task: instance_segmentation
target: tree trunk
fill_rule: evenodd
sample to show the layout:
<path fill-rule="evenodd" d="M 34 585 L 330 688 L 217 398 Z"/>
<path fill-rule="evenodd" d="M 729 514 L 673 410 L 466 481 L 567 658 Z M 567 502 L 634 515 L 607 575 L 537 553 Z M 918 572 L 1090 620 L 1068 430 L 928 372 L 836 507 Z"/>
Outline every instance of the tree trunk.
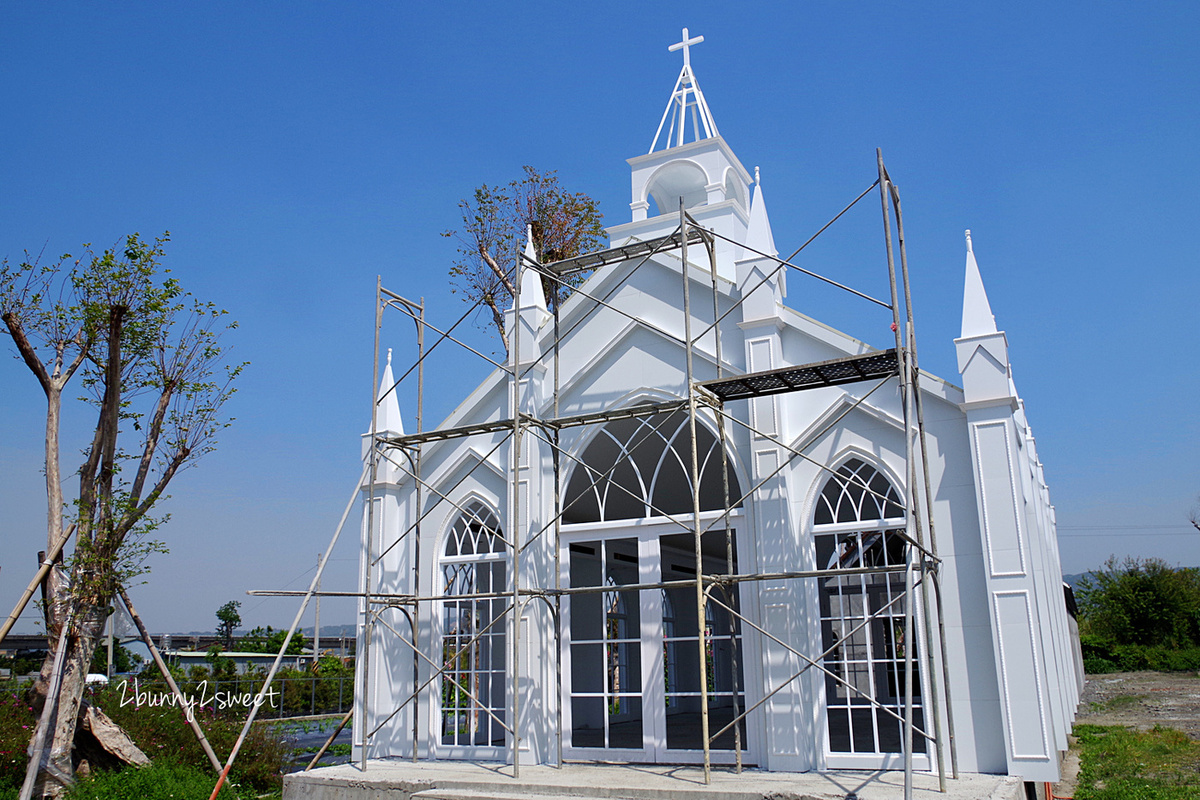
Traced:
<path fill-rule="evenodd" d="M 76 759 L 75 742 L 79 720 L 86 708 L 83 702 L 87 674 L 96 644 L 108 615 L 106 607 L 76 608 L 72 618 L 72 629 L 64 643 L 65 648 L 56 706 L 53 714 L 46 714 L 47 692 L 53 667 L 54 653 L 49 653 L 35 690 L 43 707 L 33 737 L 41 736 L 44 727 L 49 726 L 45 750 L 47 767 L 41 771 L 37 785 L 46 797 L 60 797 L 73 781 Z M 59 598 L 69 604 L 69 596 L 65 590 Z"/>

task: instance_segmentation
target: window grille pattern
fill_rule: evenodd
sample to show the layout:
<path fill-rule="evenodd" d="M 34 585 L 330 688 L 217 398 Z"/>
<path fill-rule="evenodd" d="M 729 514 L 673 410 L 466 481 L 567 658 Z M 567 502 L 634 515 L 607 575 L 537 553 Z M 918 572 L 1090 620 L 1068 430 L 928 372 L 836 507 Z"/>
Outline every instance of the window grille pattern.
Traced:
<path fill-rule="evenodd" d="M 819 580 L 819 602 L 823 649 L 830 650 L 823 665 L 841 680 L 825 675 L 829 750 L 835 753 L 878 754 L 903 752 L 904 674 L 908 643 L 904 637 L 905 587 L 903 571 L 877 574 L 833 575 Z M 816 503 L 814 538 L 817 568 L 821 570 L 870 567 L 904 567 L 909 549 L 895 518 L 904 516 L 899 495 L 883 475 L 860 459 L 850 459 L 826 484 Z M 924 726 L 918 653 L 914 651 L 914 724 Z M 914 737 L 914 751 L 925 752 L 925 738 Z M 865 522 L 859 530 L 847 530 L 844 523 Z M 864 484 L 884 497 L 875 497 L 857 484 Z M 821 526 L 838 528 L 825 533 Z"/>
<path fill-rule="evenodd" d="M 470 598 L 505 591 L 507 551 L 496 515 L 481 503 L 471 502 L 448 532 L 442 566 L 446 600 L 442 601 L 442 656 L 445 669 L 441 682 L 441 743 L 445 745 L 500 746 L 505 745 L 505 691 L 506 683 L 505 614 L 507 600 L 497 597 Z"/>
<path fill-rule="evenodd" d="M 606 424 L 583 452 L 582 463 L 574 469 L 564 496 L 564 522 L 575 523 L 638 518 L 688 513 L 692 510 L 691 437 L 687 413 L 677 410 L 647 417 L 618 420 Z M 708 428 L 698 423 L 696 427 L 699 459 L 701 510 L 719 510 L 725 507 L 722 459 L 718 440 Z M 734 472 L 729 469 L 729 502 L 740 506 L 741 491 Z"/>
<path fill-rule="evenodd" d="M 885 476 L 858 458 L 851 458 L 837 470 L 837 475 L 829 480 L 817 499 L 814 523 L 818 525 L 835 523 L 879 520 L 904 516 L 902 501 Z"/>

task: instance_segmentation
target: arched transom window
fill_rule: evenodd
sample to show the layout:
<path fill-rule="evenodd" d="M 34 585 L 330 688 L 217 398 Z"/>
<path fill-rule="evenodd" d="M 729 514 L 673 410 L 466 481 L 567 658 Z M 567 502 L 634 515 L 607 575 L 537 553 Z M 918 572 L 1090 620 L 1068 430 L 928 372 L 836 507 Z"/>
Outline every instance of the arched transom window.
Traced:
<path fill-rule="evenodd" d="M 866 568 L 897 568 L 897 571 L 862 574 L 832 574 L 819 581 L 820 620 L 827 673 L 825 683 L 829 751 L 833 753 L 880 754 L 902 752 L 902 731 L 904 672 L 908 645 L 905 638 L 905 587 L 904 568 L 909 551 L 902 520 L 905 514 L 900 494 L 880 471 L 858 458 L 851 458 L 827 480 L 815 503 L 813 536 L 817 569 L 830 571 Z M 920 675 L 914 675 L 914 722 L 919 729 L 924 727 Z M 914 751 L 925 752 L 925 739 L 914 737 Z"/>
<path fill-rule="evenodd" d="M 817 499 L 814 523 L 818 525 L 826 524 L 895 518 L 904 516 L 901 499 L 886 477 L 872 466 L 857 458 L 850 458 L 828 481 Z"/>
<path fill-rule="evenodd" d="M 661 412 L 652 416 L 617 420 L 606 424 L 582 453 L 582 463 L 573 470 L 564 497 L 564 522 L 575 523 L 639 518 L 687 513 L 692 510 L 691 437 L 686 412 Z M 698 422 L 696 427 L 699 461 L 701 510 L 725 509 L 724 466 L 718 440 L 708 428 Z M 741 489 L 731 467 L 728 472 L 729 502 L 740 506 Z"/>
<path fill-rule="evenodd" d="M 506 650 L 504 614 L 507 607 L 505 600 L 495 595 L 506 590 L 507 549 L 496 514 L 479 501 L 468 504 L 448 531 L 442 561 L 445 599 L 442 603 L 442 657 L 445 668 L 441 685 L 441 741 L 442 745 L 504 746 Z"/>

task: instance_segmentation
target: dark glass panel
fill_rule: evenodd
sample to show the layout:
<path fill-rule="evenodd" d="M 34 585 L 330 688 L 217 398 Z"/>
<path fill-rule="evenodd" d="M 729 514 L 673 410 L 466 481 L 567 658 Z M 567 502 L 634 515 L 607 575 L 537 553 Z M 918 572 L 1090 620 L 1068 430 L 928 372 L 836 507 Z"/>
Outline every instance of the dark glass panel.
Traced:
<path fill-rule="evenodd" d="M 605 747 L 605 702 L 603 697 L 573 697 L 571 701 L 572 705 L 572 720 L 571 743 L 574 747 L 597 748 Z"/>

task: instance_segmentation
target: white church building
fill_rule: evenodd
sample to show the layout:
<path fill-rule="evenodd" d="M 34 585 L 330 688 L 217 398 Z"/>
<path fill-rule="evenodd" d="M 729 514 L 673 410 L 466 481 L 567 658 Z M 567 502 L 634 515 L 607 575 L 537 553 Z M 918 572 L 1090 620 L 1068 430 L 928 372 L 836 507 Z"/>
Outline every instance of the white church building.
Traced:
<path fill-rule="evenodd" d="M 363 484 L 362 590 L 366 621 L 359 630 L 355 757 L 551 764 L 576 761 L 746 765 L 774 771 L 900 769 L 907 749 L 914 769 L 1017 775 L 1029 781 L 1056 780 L 1083 682 L 1077 642 L 1064 600 L 1054 516 L 1037 448 L 1011 374 L 1006 336 L 994 319 L 968 235 L 957 377 L 905 373 L 908 323 L 898 310 L 897 350 L 879 350 L 787 306 L 787 289 L 809 278 L 781 264 L 762 188 L 720 134 L 690 65 L 685 29 L 682 70 L 649 153 L 631 158 L 631 219 L 608 229 L 610 250 L 553 265 L 538 265 L 531 246 L 519 268 L 519 296 L 508 314 L 509 364 L 493 370 L 439 427 L 406 434 L 389 357 L 366 453 L 375 461 L 374 477 Z M 590 276 L 555 313 L 547 307 L 542 277 L 587 268 Z"/>

